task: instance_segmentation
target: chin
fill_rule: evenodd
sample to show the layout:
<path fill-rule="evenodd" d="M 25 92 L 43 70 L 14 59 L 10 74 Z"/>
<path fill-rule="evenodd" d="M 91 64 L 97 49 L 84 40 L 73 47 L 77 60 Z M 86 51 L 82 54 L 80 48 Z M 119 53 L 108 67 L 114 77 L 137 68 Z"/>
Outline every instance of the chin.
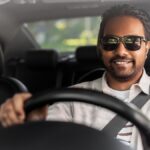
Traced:
<path fill-rule="evenodd" d="M 125 73 L 121 72 L 123 73 L 119 72 L 121 73 L 115 72 L 110 72 L 111 76 L 115 79 L 121 82 L 123 82 L 131 80 L 135 78 L 136 74 L 136 72 L 133 72 L 133 71 L 129 73 Z"/>

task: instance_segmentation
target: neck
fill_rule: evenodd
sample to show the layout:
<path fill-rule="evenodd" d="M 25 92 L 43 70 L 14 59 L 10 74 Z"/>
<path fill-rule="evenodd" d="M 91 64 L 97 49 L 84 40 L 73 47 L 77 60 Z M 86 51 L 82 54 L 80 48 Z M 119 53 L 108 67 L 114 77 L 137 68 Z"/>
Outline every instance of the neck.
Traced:
<path fill-rule="evenodd" d="M 114 78 L 110 75 L 111 74 L 106 73 L 106 78 L 107 84 L 108 84 L 110 88 L 117 90 L 120 90 L 121 91 L 130 89 L 131 86 L 139 81 L 142 75 L 143 71 L 140 72 L 135 76 L 131 79 L 125 81 L 121 81 Z"/>

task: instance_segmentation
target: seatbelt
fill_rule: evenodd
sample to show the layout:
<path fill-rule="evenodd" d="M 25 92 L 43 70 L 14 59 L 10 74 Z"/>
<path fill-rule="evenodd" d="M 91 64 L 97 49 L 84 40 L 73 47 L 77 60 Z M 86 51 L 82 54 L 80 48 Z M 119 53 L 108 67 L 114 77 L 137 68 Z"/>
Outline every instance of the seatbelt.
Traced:
<path fill-rule="evenodd" d="M 130 122 L 127 120 L 126 120 L 119 115 L 116 115 L 103 129 L 103 130 L 108 132 L 111 136 L 116 137 L 121 129 L 128 123 L 126 122 Z M 142 108 L 143 105 L 150 99 L 150 95 L 146 95 L 146 94 L 142 92 L 134 98 L 131 102 L 132 104 L 136 105 L 139 109 Z"/>

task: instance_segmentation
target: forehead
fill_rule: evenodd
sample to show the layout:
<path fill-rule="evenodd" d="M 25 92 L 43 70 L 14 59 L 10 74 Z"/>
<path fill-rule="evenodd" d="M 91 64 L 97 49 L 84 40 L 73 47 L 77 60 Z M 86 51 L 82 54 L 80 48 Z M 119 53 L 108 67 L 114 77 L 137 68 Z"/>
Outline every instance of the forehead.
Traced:
<path fill-rule="evenodd" d="M 145 35 L 143 23 L 137 18 L 130 16 L 118 16 L 113 18 L 108 21 L 107 22 L 104 28 L 104 35 L 109 35 L 107 34 L 114 35 L 122 36 L 129 35 L 138 35 L 143 36 Z"/>

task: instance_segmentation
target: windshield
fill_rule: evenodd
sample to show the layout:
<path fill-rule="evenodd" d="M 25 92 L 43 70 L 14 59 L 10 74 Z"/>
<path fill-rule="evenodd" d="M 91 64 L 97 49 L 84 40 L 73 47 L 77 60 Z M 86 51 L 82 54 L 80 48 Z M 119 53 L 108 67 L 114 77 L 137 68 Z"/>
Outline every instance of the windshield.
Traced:
<path fill-rule="evenodd" d="M 97 41 L 98 31 L 101 18 L 99 17 L 84 17 L 84 18 L 64 19 L 59 20 L 43 21 L 31 23 L 28 23 L 26 24 L 28 28 L 38 43 L 42 48 L 53 48 L 60 52 L 73 51 L 75 51 L 76 47 L 86 45 L 95 45 Z"/>

